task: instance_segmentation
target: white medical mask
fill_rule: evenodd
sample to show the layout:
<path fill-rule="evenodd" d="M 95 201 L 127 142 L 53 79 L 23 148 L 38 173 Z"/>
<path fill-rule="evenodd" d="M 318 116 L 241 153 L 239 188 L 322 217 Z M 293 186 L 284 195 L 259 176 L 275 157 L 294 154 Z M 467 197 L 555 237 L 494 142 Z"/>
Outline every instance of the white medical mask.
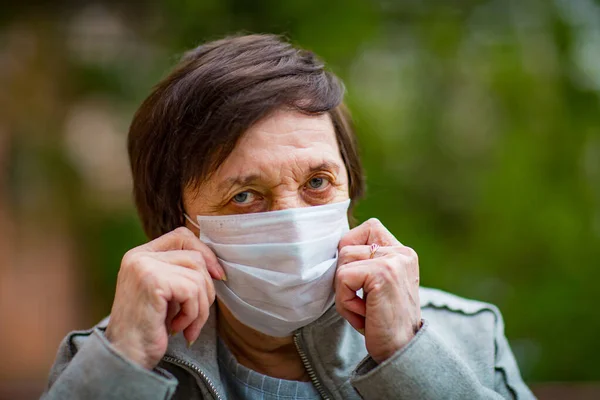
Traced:
<path fill-rule="evenodd" d="M 201 240 L 210 247 L 217 256 L 226 273 L 227 281 L 214 281 L 217 296 L 240 322 L 267 335 L 279 337 L 290 335 L 293 331 L 318 319 L 334 302 L 333 282 L 337 263 L 337 249 L 340 239 L 349 229 L 347 214 L 350 200 L 326 205 L 259 213 L 218 216 L 197 216 L 197 222 Z"/>

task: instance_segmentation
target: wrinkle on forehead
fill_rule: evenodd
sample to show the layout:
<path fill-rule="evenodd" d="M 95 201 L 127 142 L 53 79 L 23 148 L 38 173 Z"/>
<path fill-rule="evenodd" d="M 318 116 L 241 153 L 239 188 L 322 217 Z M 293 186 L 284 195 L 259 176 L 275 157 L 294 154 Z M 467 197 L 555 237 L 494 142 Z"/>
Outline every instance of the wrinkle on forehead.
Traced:
<path fill-rule="evenodd" d="M 337 148 L 337 142 L 332 121 L 328 114 L 314 115 L 309 115 L 294 111 L 278 110 L 266 118 L 258 122 L 254 125 L 241 137 L 237 147 L 255 146 L 256 144 L 274 141 L 279 142 L 280 146 L 299 147 L 301 148 L 310 146 L 310 142 L 306 141 L 306 137 L 318 138 L 321 141 L 329 143 Z"/>
<path fill-rule="evenodd" d="M 318 171 L 329 171 L 344 188 L 347 184 L 347 172 L 339 148 L 333 124 L 329 115 L 308 115 L 288 110 L 281 110 L 258 122 L 244 133 L 231 153 L 214 173 L 206 180 L 192 190 L 194 203 L 208 205 L 221 202 L 237 187 L 255 187 L 273 190 L 277 187 L 278 196 L 297 192 L 298 186 Z"/>
<path fill-rule="evenodd" d="M 337 164 L 338 171 L 343 164 L 335 135 L 333 125 L 328 115 L 310 116 L 296 112 L 282 111 L 258 123 L 244 134 L 231 154 L 220 167 L 214 177 L 220 180 L 230 180 L 240 176 L 251 174 L 265 178 L 269 175 L 278 175 L 286 171 L 295 175 L 301 174 L 321 164 Z"/>

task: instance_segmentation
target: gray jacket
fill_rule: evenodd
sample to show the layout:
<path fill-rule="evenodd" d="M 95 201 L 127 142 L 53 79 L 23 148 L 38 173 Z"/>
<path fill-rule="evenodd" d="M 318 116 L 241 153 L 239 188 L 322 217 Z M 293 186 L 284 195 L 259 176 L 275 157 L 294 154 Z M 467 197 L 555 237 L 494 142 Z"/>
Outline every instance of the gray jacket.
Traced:
<path fill-rule="evenodd" d="M 503 332 L 504 328 L 501 315 L 494 305 L 464 299 L 438 290 L 421 288 L 420 295 L 424 324 L 412 341 L 386 361 L 378 365 L 368 356 L 363 336 L 357 332 L 332 308 L 315 322 L 295 332 L 294 341 L 313 383 L 324 399 L 530 399 L 534 397 L 522 380 L 515 360 Z M 46 400 L 63 399 L 148 399 L 165 400 L 225 399 L 225 393 L 218 369 L 216 317 L 214 308 L 195 345 L 188 350 L 181 334 L 171 338 L 166 355 L 154 371 L 148 371 L 122 357 L 106 340 L 103 333 L 107 323 L 107 318 L 91 330 L 70 333 L 63 341 L 50 374 L 48 389 L 41 397 Z"/>

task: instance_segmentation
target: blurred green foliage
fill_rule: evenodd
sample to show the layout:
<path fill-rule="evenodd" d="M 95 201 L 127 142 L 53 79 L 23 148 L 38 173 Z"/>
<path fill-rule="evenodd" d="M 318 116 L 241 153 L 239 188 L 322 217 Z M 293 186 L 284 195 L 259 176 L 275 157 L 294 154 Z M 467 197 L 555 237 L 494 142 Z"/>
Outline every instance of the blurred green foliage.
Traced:
<path fill-rule="evenodd" d="M 183 51 L 204 41 L 241 31 L 284 33 L 294 42 L 318 53 L 347 84 L 347 101 L 354 115 L 367 174 L 368 192 L 356 211 L 360 220 L 376 216 L 404 243 L 416 249 L 421 259 L 422 284 L 497 304 L 504 314 L 507 333 L 527 381 L 600 380 L 599 347 L 600 315 L 596 307 L 600 277 L 600 3 L 589 0 L 523 1 L 491 0 L 324 1 L 166 0 L 139 5 L 106 2 L 101 9 L 120 19 L 147 50 L 120 48 L 108 60 L 71 57 L 66 49 L 70 30 L 64 26 L 79 10 L 72 4 L 30 8 L 14 4 L 0 21 L 5 26 L 20 20 L 43 21 L 44 29 L 53 33 L 52 55 L 63 60 L 65 70 L 57 75 L 65 101 L 75 103 L 85 97 L 102 95 L 127 122 L 137 106 Z M 45 176 L 58 194 L 53 204 L 68 219 L 81 250 L 80 256 L 97 319 L 109 311 L 121 254 L 144 240 L 131 203 L 116 210 L 86 194 L 84 179 L 58 143 L 45 150 L 29 148 L 27 131 L 14 144 L 10 186 L 15 209 L 23 209 L 19 189 L 28 173 Z M 120 130 L 125 144 L 126 125 Z"/>

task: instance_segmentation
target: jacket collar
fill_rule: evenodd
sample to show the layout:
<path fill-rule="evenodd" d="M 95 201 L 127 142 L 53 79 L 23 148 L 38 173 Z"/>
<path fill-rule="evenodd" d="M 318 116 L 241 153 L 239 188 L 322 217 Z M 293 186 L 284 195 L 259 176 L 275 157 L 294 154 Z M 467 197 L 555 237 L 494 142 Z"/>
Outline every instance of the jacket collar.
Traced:
<path fill-rule="evenodd" d="M 319 319 L 295 332 L 295 336 L 299 338 L 299 345 L 306 354 L 319 379 L 326 379 L 325 386 L 332 384 L 336 387 L 341 384 L 340 379 L 347 380 L 352 370 L 365 355 L 364 338 L 349 325 L 337 312 L 333 305 Z M 220 376 L 217 355 L 217 307 L 216 303 L 211 307 L 209 318 L 202 329 L 199 337 L 192 347 L 188 348 L 182 333 L 169 338 L 169 344 L 165 356 L 169 356 L 190 364 L 201 371 L 214 386 L 217 392 L 221 394 L 225 392 Z M 353 347 L 355 351 L 350 351 L 357 356 L 349 359 L 347 350 L 352 350 Z M 353 345 L 343 351 L 340 347 L 348 347 L 349 343 Z M 332 376 L 332 370 L 338 371 Z M 337 368 L 329 368 L 333 364 Z M 364 351 L 359 351 L 361 346 Z"/>
<path fill-rule="evenodd" d="M 298 344 L 306 355 L 320 382 L 331 392 L 333 398 L 351 398 L 355 393 L 349 382 L 349 378 L 356 367 L 368 354 L 366 348 L 364 337 L 353 328 L 336 310 L 334 305 L 327 310 L 320 318 L 308 325 L 298 330 L 294 334 L 298 339 Z M 190 364 L 204 373 L 214 386 L 216 391 L 221 394 L 225 393 L 220 375 L 217 357 L 217 307 L 216 303 L 211 307 L 208 319 L 201 331 L 199 338 L 191 348 L 187 349 L 187 344 L 182 333 L 170 338 L 166 356 L 170 356 Z M 435 297 L 431 295 L 427 289 L 420 289 L 421 308 L 431 304 Z"/>
<path fill-rule="evenodd" d="M 217 307 L 216 302 L 211 306 L 208 319 L 202 329 L 198 338 L 191 348 L 187 348 L 187 343 L 184 337 L 181 333 L 169 338 L 168 348 L 165 356 L 171 356 L 194 366 L 205 374 L 208 379 L 214 386 L 216 391 L 221 394 L 225 393 L 220 377 L 217 356 Z"/>

